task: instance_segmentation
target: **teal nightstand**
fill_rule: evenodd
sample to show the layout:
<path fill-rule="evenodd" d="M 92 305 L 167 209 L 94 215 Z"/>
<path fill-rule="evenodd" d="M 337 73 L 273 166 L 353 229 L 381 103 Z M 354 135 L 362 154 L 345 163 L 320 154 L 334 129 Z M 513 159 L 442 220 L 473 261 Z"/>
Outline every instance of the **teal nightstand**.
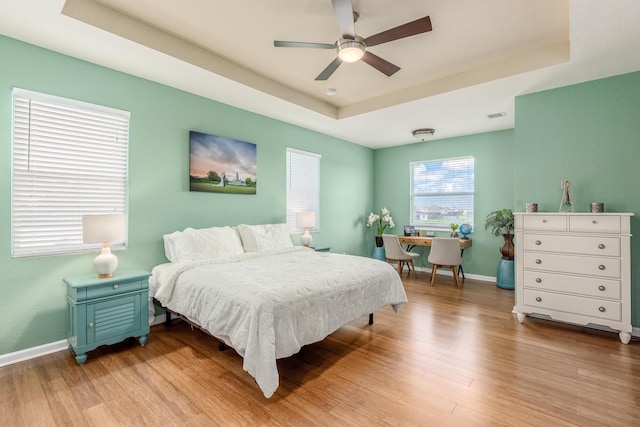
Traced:
<path fill-rule="evenodd" d="M 99 346 L 117 343 L 129 337 L 137 337 L 141 345 L 145 346 L 149 332 L 148 313 L 148 279 L 150 273 L 140 270 L 120 270 L 115 272 L 113 277 L 101 279 L 95 274 L 64 278 L 67 288 L 67 338 L 70 351 L 76 354 L 76 360 L 79 365 L 85 363 L 87 358 L 86 352 L 93 350 Z"/>

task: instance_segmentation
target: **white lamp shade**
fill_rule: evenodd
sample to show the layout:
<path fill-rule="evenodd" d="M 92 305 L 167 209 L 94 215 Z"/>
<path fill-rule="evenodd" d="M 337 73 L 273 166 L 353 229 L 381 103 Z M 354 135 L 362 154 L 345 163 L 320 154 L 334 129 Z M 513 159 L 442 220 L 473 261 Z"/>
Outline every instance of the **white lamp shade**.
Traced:
<path fill-rule="evenodd" d="M 94 269 L 100 278 L 112 277 L 118 265 L 118 260 L 116 256 L 110 252 L 110 242 L 124 242 L 126 239 L 126 216 L 123 214 L 105 214 L 103 215 L 89 215 L 83 216 L 83 242 L 88 243 L 102 243 L 103 245 L 101 252 L 94 260 Z"/>
<path fill-rule="evenodd" d="M 100 215 L 87 215 L 83 216 L 83 243 L 101 243 L 124 242 L 126 239 L 126 214 L 102 214 Z"/>
<path fill-rule="evenodd" d="M 316 226 L 316 219 L 315 212 L 311 211 L 304 211 L 296 213 L 296 221 L 297 227 L 302 228 L 308 228 Z"/>

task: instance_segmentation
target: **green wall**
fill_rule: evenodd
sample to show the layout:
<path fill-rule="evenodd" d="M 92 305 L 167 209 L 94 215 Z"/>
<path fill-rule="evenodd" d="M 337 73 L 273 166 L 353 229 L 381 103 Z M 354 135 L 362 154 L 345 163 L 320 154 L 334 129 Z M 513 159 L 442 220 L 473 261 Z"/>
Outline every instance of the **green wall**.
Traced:
<path fill-rule="evenodd" d="M 376 209 L 385 206 L 391 210 L 396 226 L 391 232 L 399 235 L 403 233 L 402 227 L 410 223 L 410 162 L 457 157 L 473 156 L 475 160 L 475 224 L 473 232 L 470 236 L 473 240 L 473 247 L 464 251 L 463 260 L 465 273 L 495 277 L 500 256 L 499 249 L 503 238 L 494 236 L 484 231 L 484 219 L 489 212 L 502 208 L 513 208 L 514 193 L 513 182 L 513 129 L 462 137 L 430 141 L 375 151 L 374 158 L 375 177 L 374 181 L 375 195 L 374 200 Z M 428 249 L 417 248 L 413 251 L 422 251 L 420 266 L 427 266 Z M 441 236 L 449 233 L 436 233 Z"/>
<path fill-rule="evenodd" d="M 537 202 L 541 211 L 558 212 L 562 191 L 560 184 L 562 179 L 569 179 L 576 212 L 588 212 L 590 202 L 604 202 L 606 211 L 640 213 L 640 192 L 636 186 L 640 184 L 640 174 L 638 164 L 640 157 L 640 134 L 636 126 L 640 121 L 640 72 L 628 74 L 532 94 L 516 98 L 515 157 L 515 206 L 522 211 L 526 202 Z M 640 267 L 637 262 L 640 251 L 640 217 L 631 218 L 632 244 L 632 325 L 640 327 Z"/>
<path fill-rule="evenodd" d="M 131 111 L 129 166 L 129 248 L 118 252 L 120 268 L 140 268 L 149 270 L 155 265 L 166 261 L 162 243 L 162 234 L 189 227 L 283 222 L 285 218 L 285 148 L 292 147 L 321 154 L 321 232 L 314 234 L 314 244 L 332 246 L 332 251 L 364 255 L 371 249 L 364 238 L 363 217 L 373 208 L 373 151 L 369 149 L 148 81 L 62 55 L 5 37 L 0 37 L 0 148 L 0 238 L 0 302 L 4 316 L 0 326 L 0 355 L 65 339 L 65 289 L 61 278 L 66 276 L 91 273 L 94 254 L 15 259 L 10 257 L 11 133 L 11 92 L 13 86 Z M 188 192 L 188 139 L 190 130 L 223 135 L 257 144 L 259 193 L 254 196 Z"/>

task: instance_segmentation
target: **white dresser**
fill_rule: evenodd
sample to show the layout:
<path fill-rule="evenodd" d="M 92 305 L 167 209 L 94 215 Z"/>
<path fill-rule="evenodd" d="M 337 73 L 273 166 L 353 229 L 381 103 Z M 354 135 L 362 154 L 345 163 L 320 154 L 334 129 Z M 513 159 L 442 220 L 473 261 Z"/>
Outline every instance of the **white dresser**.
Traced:
<path fill-rule="evenodd" d="M 519 321 L 523 323 L 527 314 L 546 315 L 556 320 L 582 325 L 601 325 L 619 331 L 620 340 L 625 344 L 629 343 L 631 336 L 631 305 L 630 218 L 632 213 L 515 213 L 516 312 Z"/>

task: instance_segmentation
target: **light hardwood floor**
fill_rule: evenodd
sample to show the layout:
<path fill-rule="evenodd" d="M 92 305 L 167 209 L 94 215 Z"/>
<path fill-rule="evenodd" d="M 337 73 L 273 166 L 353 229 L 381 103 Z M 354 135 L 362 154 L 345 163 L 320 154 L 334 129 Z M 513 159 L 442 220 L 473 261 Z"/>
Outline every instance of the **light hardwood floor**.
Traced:
<path fill-rule="evenodd" d="M 376 313 L 374 326 L 367 326 L 367 317 L 343 327 L 322 342 L 304 347 L 299 354 L 279 361 L 280 387 L 271 399 L 265 399 L 250 375 L 242 370 L 242 360 L 232 349 L 219 353 L 215 339 L 178 321 L 170 328 L 154 325 L 145 348 L 130 340 L 90 352 L 86 365 L 78 366 L 67 351 L 60 352 L 0 369 L 0 426 L 94 425 L 169 426 L 232 426 L 236 425 L 351 426 L 389 425 L 400 426 L 640 426 L 640 342 L 635 337 L 629 346 L 621 344 L 616 334 L 590 330 L 529 318 L 521 326 L 512 314 L 513 292 L 468 279 L 462 289 L 456 289 L 452 278 L 439 276 L 434 287 L 429 287 L 429 273 L 418 272 L 417 278 L 403 278 L 410 302 L 397 315 L 388 307 Z"/>

